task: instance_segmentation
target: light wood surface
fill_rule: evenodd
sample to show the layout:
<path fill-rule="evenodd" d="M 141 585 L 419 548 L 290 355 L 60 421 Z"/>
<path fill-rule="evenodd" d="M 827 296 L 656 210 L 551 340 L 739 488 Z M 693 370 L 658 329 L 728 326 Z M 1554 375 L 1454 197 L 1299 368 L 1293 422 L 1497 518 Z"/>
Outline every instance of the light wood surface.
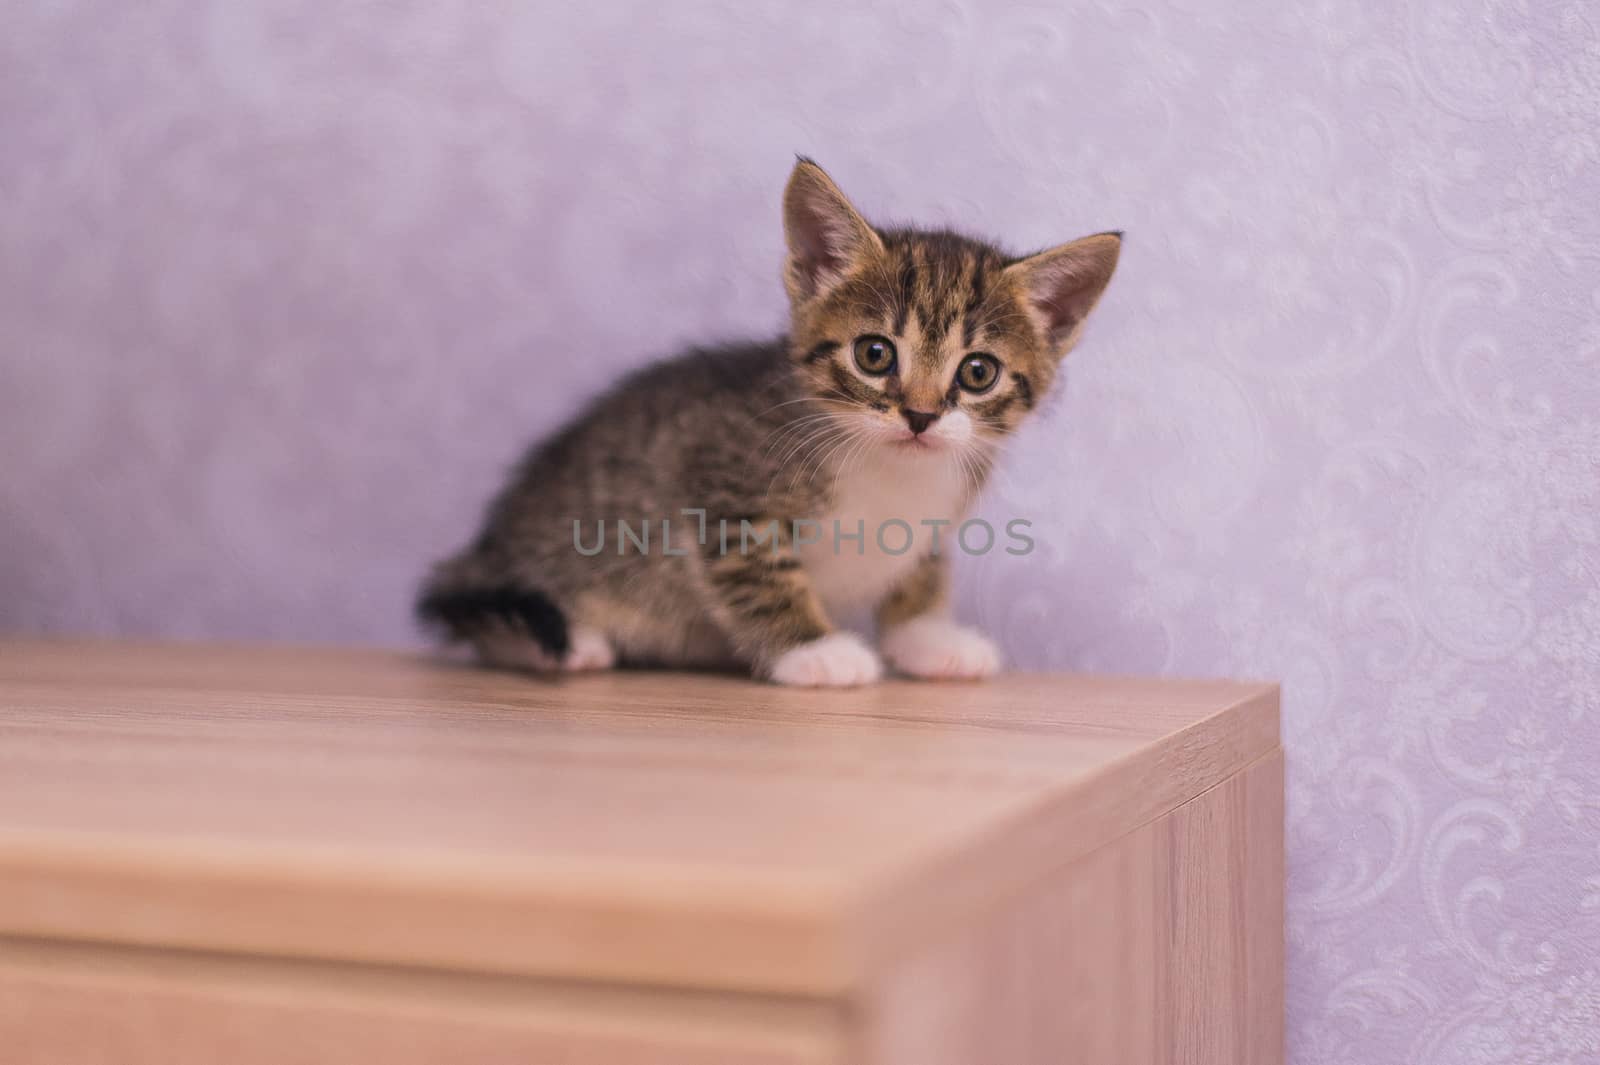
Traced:
<path fill-rule="evenodd" d="M 1067 1061 L 1090 1063 L 1277 1065 L 1283 1057 L 1282 754 L 1277 751 L 1189 802 L 1078 860 L 984 916 L 930 941 L 878 985 L 869 1009 L 866 1060 L 885 1065 L 969 1065 L 979 1062 L 1037 1065 Z"/>
<path fill-rule="evenodd" d="M 799 692 L 711 675 L 623 673 L 551 681 L 488 672 L 393 652 L 42 642 L 0 642 L 0 1022 L 136 1042 L 141 1018 L 181 1014 L 202 995 L 221 1027 L 191 1029 L 197 1048 L 255 1026 L 317 1032 L 353 1053 L 402 1062 L 373 1031 L 411 1032 L 410 1047 L 474 1046 L 463 1060 L 1017 1063 L 1047 1060 L 1057 1034 L 1113 1010 L 1138 1022 L 1105 1037 L 1109 1062 L 1274 1062 L 1270 1024 L 1238 1014 L 1243 1000 L 1281 1004 L 1281 817 L 1276 688 L 1260 684 L 1019 675 L 967 686 L 900 682 L 849 692 Z M 932 1003 L 982 1047 L 982 1057 L 925 1056 Z M 1031 1041 L 1014 1010 L 1040 1010 L 1045 980 L 1066 981 L 1073 1002 Z M 1173 1054 L 1190 1043 L 1214 1056 Z"/>
<path fill-rule="evenodd" d="M 7 645 L 0 662 L 0 932 L 761 990 L 827 993 L 847 987 L 876 961 L 989 896 L 1085 853 L 1210 787 L 1276 746 L 1275 691 L 1263 686 L 1018 675 L 979 685 L 890 684 L 854 692 L 797 692 L 717 676 L 618 674 L 551 683 L 375 652 L 57 645 Z"/>
<path fill-rule="evenodd" d="M 0 938 L 0 1060 L 11 1065 L 294 1065 L 330 1062 L 381 1065 L 834 1065 L 846 1059 L 849 1036 L 843 1004 L 813 999 L 748 996 L 545 981 L 464 973 Z"/>

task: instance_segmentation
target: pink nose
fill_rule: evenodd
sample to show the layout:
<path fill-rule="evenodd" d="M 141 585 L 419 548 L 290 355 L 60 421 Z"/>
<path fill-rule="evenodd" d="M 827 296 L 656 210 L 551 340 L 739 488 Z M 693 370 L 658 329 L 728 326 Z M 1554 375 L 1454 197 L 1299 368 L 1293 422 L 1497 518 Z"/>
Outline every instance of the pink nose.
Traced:
<path fill-rule="evenodd" d="M 903 409 L 902 413 L 913 434 L 921 435 L 940 415 L 936 412 L 925 412 L 908 409 Z"/>

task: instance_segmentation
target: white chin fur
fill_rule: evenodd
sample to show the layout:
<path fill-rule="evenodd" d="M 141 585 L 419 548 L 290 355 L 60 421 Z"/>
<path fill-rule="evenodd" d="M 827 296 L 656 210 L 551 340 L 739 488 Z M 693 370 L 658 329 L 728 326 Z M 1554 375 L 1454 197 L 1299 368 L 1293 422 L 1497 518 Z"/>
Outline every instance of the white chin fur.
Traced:
<path fill-rule="evenodd" d="M 776 683 L 789 686 L 812 687 L 849 687 L 873 683 L 882 676 L 882 665 L 876 653 L 854 633 L 841 632 L 831 634 L 793 648 L 783 654 L 773 663 L 769 676 Z"/>
<path fill-rule="evenodd" d="M 888 630 L 882 638 L 881 645 L 884 656 L 897 671 L 914 677 L 932 679 L 972 679 L 990 676 L 998 672 L 1001 662 L 1000 650 L 993 642 L 976 630 L 942 618 L 918 618 Z"/>

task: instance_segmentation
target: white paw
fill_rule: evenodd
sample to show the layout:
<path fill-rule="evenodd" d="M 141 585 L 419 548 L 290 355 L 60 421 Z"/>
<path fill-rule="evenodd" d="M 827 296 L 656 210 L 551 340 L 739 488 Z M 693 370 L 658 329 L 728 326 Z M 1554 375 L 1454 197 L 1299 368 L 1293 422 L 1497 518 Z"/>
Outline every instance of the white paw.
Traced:
<path fill-rule="evenodd" d="M 775 661 L 769 674 L 773 681 L 782 685 L 809 687 L 847 687 L 873 683 L 882 676 L 882 665 L 876 653 L 854 633 L 837 632 L 790 649 Z"/>
<path fill-rule="evenodd" d="M 978 631 L 945 619 L 924 617 L 915 619 L 891 629 L 882 638 L 881 645 L 885 657 L 896 670 L 914 677 L 934 679 L 969 679 L 990 676 L 999 671 L 1001 659 L 998 647 Z"/>
<path fill-rule="evenodd" d="M 562 670 L 570 672 L 593 671 L 610 669 L 616 664 L 616 653 L 611 643 L 600 630 L 584 627 L 577 627 L 572 630 L 568 650 L 561 664 Z"/>

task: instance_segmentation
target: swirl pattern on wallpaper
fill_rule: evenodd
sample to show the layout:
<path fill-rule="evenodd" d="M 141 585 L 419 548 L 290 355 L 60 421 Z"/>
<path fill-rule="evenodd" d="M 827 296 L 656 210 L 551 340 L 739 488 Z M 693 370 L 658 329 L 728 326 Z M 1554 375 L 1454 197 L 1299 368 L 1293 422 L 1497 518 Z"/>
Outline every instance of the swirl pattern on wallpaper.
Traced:
<path fill-rule="evenodd" d="M 1035 554 L 966 560 L 962 602 L 1025 667 L 1269 676 L 1284 680 L 1289 771 L 1291 1051 L 1299 1065 L 1500 1065 L 1600 1061 L 1600 15 L 1587 0 L 1420 0 L 1228 5 L 877 0 L 864 6 L 748 0 L 600 4 L 58 0 L 4 5 L 0 58 L 0 626 L 23 631 L 382 641 L 411 640 L 406 601 L 422 564 L 460 540 L 515 450 L 628 368 L 688 339 L 769 332 L 779 320 L 777 192 L 796 150 L 823 160 L 871 215 L 967 225 L 1025 249 L 1116 226 L 1130 233 L 1122 271 L 1046 414 L 1012 445 L 983 510 L 1035 521 Z"/>

